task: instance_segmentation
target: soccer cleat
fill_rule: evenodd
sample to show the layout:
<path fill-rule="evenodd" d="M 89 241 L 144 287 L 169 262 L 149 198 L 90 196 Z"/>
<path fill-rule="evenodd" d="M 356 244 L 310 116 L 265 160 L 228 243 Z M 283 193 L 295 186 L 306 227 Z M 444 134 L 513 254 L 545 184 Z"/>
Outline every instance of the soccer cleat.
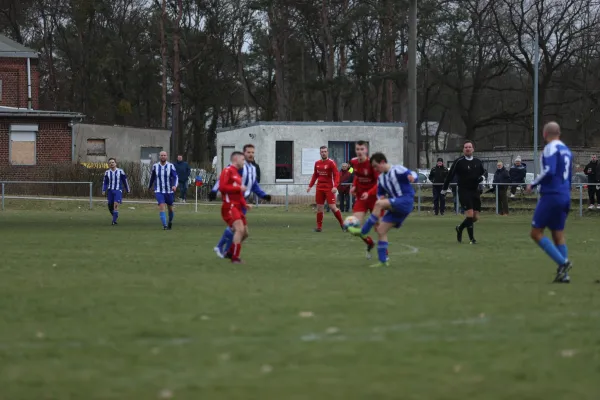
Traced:
<path fill-rule="evenodd" d="M 553 282 L 556 283 L 565 283 L 566 278 L 570 283 L 570 278 L 568 277 L 568 273 L 572 268 L 572 264 L 568 259 L 565 263 L 557 268 L 557 273 L 555 278 Z"/>
<path fill-rule="evenodd" d="M 112 222 L 111 226 L 112 225 L 114 226 L 117 225 L 119 224 L 116 222 Z"/>
<path fill-rule="evenodd" d="M 315 227 L 314 232 L 322 232 L 322 229 L 320 228 L 316 228 Z"/>
<path fill-rule="evenodd" d="M 376 264 L 371 265 L 370 268 L 376 268 L 385 267 L 389 267 L 389 262 L 387 261 L 385 262 L 380 262 Z"/>
<path fill-rule="evenodd" d="M 349 233 L 355 236 L 359 236 L 362 237 L 362 233 L 361 228 L 357 227 L 348 227 L 347 230 Z"/>
<path fill-rule="evenodd" d="M 163 230 L 169 230 L 168 226 L 163 226 Z"/>
<path fill-rule="evenodd" d="M 214 249 L 213 249 L 216 254 L 219 258 L 225 258 L 225 255 L 224 255 L 219 247 L 214 247 Z"/>
<path fill-rule="evenodd" d="M 471 239 L 473 240 L 470 240 L 470 244 L 473 244 L 471 245 L 477 244 L 477 241 L 475 239 Z"/>
<path fill-rule="evenodd" d="M 244 264 L 244 263 L 241 259 L 237 258 L 239 259 L 232 259 L 231 262 L 233 264 Z"/>
<path fill-rule="evenodd" d="M 462 243 L 462 231 L 460 230 L 460 226 L 457 225 L 455 229 L 456 229 L 457 237 L 457 241 L 460 243 Z"/>
<path fill-rule="evenodd" d="M 373 257 L 372 256 L 371 252 L 374 247 L 374 244 L 370 245 L 367 245 L 366 256 L 367 260 L 369 260 Z"/>
<path fill-rule="evenodd" d="M 169 222 L 168 225 L 168 229 L 171 230 L 172 228 L 172 222 Z"/>

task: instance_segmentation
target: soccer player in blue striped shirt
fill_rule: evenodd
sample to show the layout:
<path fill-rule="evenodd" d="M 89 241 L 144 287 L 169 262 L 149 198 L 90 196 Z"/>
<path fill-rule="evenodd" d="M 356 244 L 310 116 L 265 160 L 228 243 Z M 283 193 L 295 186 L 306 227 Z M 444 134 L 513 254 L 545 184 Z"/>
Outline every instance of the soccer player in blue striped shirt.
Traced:
<path fill-rule="evenodd" d="M 258 197 L 267 201 L 271 201 L 271 196 L 265 193 L 257 182 L 257 176 L 256 167 L 251 163 L 254 161 L 255 147 L 251 144 L 246 144 L 243 149 L 244 156 L 246 161 L 243 167 L 237 171 L 242 178 L 242 184 L 247 188 L 244 197 L 248 198 L 251 193 L 255 193 Z M 233 241 L 234 232 L 227 226 L 218 244 L 214 249 L 215 253 L 221 258 L 227 257 L 227 252 Z M 213 187 L 209 196 L 210 201 L 214 200 L 219 189 L 219 181 L 217 181 Z M 245 208 L 243 211 L 245 216 L 246 210 Z"/>
<path fill-rule="evenodd" d="M 173 207 L 174 197 L 178 184 L 178 178 L 174 164 L 167 161 L 167 152 L 163 151 L 159 155 L 160 161 L 154 164 L 152 168 L 152 173 L 149 185 L 149 189 L 154 191 L 159 208 L 160 219 L 164 230 L 168 230 L 172 229 L 172 223 L 174 216 L 174 212 Z M 167 222 L 165 210 L 168 206 L 168 224 Z"/>
<path fill-rule="evenodd" d="M 348 228 L 348 232 L 364 238 L 378 221 L 382 210 L 386 210 L 377 228 L 378 238 L 378 253 L 379 263 L 372 267 L 388 266 L 387 250 L 388 246 L 388 232 L 393 228 L 399 228 L 408 216 L 412 212 L 415 192 L 411 184 L 419 179 L 417 174 L 401 165 L 390 165 L 383 153 L 374 153 L 370 159 L 372 166 L 380 173 L 377 184 L 377 201 L 371 215 L 361 228 L 354 227 Z"/>
<path fill-rule="evenodd" d="M 568 258 L 568 252 L 564 235 L 564 231 L 571 204 L 571 189 L 573 158 L 571 151 L 560 139 L 560 126 L 555 122 L 550 122 L 543 127 L 543 134 L 546 144 L 542 156 L 542 172 L 527 188 L 528 192 L 539 185 L 540 198 L 534 213 L 530 236 L 557 265 L 557 270 L 554 283 L 570 283 L 568 272 L 573 267 Z M 545 228 L 551 229 L 552 241 L 544 235 Z"/>
<path fill-rule="evenodd" d="M 130 193 L 130 189 L 125 172 L 121 169 L 117 168 L 116 159 L 111 157 L 108 161 L 109 167 L 104 176 L 102 194 L 107 196 L 108 204 L 108 208 L 112 216 L 112 225 L 117 225 L 117 221 L 119 213 L 119 205 L 122 203 L 123 189 Z"/>

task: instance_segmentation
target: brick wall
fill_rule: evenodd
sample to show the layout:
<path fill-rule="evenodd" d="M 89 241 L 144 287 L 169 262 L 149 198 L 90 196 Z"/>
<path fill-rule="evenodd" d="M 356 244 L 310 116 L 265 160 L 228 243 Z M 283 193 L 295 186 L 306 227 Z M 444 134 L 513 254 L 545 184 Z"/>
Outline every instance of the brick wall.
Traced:
<path fill-rule="evenodd" d="M 0 180 L 42 180 L 49 179 L 51 167 L 62 164 L 71 164 L 72 160 L 72 141 L 71 130 L 68 119 L 42 119 L 38 120 L 30 119 L 4 119 L 0 120 Z M 9 132 L 10 124 L 39 124 L 39 131 L 36 138 L 36 166 L 14 166 L 10 165 L 9 143 Z"/>
<path fill-rule="evenodd" d="M 27 108 L 28 104 L 27 62 L 27 58 L 0 58 L 0 80 L 2 80 L 2 96 L 0 99 L 0 106 Z M 31 79 L 32 105 L 33 109 L 39 109 L 39 82 L 38 59 L 30 59 L 31 67 Z"/>

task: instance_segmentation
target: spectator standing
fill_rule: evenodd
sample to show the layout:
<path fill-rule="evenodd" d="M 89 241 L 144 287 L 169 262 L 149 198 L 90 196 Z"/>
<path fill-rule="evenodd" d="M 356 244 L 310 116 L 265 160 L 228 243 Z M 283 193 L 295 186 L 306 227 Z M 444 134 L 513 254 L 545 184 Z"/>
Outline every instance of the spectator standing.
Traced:
<path fill-rule="evenodd" d="M 510 168 L 510 172 L 509 172 L 512 185 L 511 188 L 511 198 L 515 197 L 516 190 L 518 186 L 525 185 L 526 171 L 527 173 L 526 164 L 522 163 L 521 157 L 517 156 L 515 160 L 514 165 Z"/>
<path fill-rule="evenodd" d="M 509 173 L 506 169 L 501 161 L 498 161 L 497 165 L 497 169 L 494 174 L 493 181 L 493 188 L 498 198 L 498 202 L 500 215 L 507 216 L 509 212 L 508 209 L 508 197 L 507 193 L 509 185 L 507 185 L 511 183 L 511 178 Z"/>
<path fill-rule="evenodd" d="M 343 163 L 340 172 L 340 183 L 338 187 L 338 198 L 340 206 L 340 210 L 343 212 L 349 212 L 350 206 L 350 195 L 349 193 L 353 177 L 349 170 L 349 163 Z"/>
<path fill-rule="evenodd" d="M 589 209 L 599 209 L 598 205 L 600 202 L 600 163 L 599 163 L 596 155 L 592 155 L 591 160 L 585 167 L 584 172 L 588 179 Z"/>
<path fill-rule="evenodd" d="M 437 164 L 431 170 L 429 175 L 429 179 L 433 184 L 432 190 L 433 194 L 434 214 L 437 215 L 439 214 L 444 215 L 445 211 L 445 196 L 441 195 L 443 184 L 448 174 L 448 169 L 444 166 L 442 158 L 437 158 Z"/>
<path fill-rule="evenodd" d="M 186 202 L 186 198 L 188 182 L 191 170 L 187 162 L 183 161 L 183 156 L 178 154 L 175 166 L 176 172 L 179 179 L 180 200 L 184 203 Z"/>

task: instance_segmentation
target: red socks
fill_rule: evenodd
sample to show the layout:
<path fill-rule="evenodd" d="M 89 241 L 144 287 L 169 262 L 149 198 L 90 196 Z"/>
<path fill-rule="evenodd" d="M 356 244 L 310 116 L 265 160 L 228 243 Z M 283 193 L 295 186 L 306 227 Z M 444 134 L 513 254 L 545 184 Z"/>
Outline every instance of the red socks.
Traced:
<path fill-rule="evenodd" d="M 324 214 L 323 212 L 317 212 L 317 228 L 320 229 L 322 228 L 322 226 Z"/>
<path fill-rule="evenodd" d="M 340 210 L 338 209 L 334 214 L 340 225 L 341 226 L 343 226 L 343 218 Z"/>
<path fill-rule="evenodd" d="M 232 261 L 240 260 L 239 259 L 241 251 L 241 243 L 232 243 L 228 251 L 228 254 L 232 255 L 231 256 Z"/>
<path fill-rule="evenodd" d="M 367 245 L 371 247 L 372 246 L 374 246 L 374 243 L 371 237 L 369 236 L 365 237 L 367 238 L 362 238 L 362 239 Z"/>

